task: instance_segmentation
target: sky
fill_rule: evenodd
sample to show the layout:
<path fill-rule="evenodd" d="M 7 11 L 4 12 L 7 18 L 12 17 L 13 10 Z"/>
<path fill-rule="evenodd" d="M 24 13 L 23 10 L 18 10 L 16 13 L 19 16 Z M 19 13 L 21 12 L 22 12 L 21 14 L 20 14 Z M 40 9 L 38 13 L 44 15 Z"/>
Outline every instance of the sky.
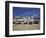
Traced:
<path fill-rule="evenodd" d="M 20 7 L 13 7 L 13 16 L 36 16 L 40 15 L 40 8 L 32 8 Z"/>

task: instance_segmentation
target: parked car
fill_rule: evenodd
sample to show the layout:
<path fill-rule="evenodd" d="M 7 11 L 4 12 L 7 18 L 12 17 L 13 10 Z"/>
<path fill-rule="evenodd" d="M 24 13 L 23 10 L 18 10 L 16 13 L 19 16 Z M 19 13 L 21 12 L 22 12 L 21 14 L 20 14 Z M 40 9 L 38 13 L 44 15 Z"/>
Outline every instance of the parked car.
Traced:
<path fill-rule="evenodd" d="M 21 22 L 20 21 L 16 21 L 15 24 L 21 24 Z"/>
<path fill-rule="evenodd" d="M 13 20 L 13 24 L 15 24 L 15 20 Z"/>
<path fill-rule="evenodd" d="M 24 20 L 20 23 L 24 24 L 27 24 L 27 21 Z"/>
<path fill-rule="evenodd" d="M 38 19 L 34 19 L 34 24 L 38 24 L 40 20 Z"/>

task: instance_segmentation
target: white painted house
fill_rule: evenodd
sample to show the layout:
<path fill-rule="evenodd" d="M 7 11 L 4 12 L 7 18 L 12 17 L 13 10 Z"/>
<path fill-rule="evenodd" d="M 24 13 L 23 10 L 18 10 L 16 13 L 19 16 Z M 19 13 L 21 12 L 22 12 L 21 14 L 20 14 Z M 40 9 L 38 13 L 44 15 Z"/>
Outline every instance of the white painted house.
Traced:
<path fill-rule="evenodd" d="M 30 22 L 34 22 L 33 16 L 29 17 L 31 16 L 27 16 L 27 19 L 26 17 L 22 17 L 22 18 L 18 16 L 19 17 L 14 17 L 16 18 L 12 21 L 16 22 L 20 22 L 19 21 L 22 23 L 27 23 L 25 22 L 29 23 Z"/>

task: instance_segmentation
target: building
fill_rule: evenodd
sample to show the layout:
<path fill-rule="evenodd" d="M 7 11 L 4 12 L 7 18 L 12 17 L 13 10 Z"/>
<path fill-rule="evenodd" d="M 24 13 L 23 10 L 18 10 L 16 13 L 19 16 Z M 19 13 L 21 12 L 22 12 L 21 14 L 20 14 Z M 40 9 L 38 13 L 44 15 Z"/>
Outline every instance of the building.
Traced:
<path fill-rule="evenodd" d="M 17 23 L 21 23 L 19 22 L 24 23 L 34 22 L 33 16 L 15 16 L 13 22 Z"/>

